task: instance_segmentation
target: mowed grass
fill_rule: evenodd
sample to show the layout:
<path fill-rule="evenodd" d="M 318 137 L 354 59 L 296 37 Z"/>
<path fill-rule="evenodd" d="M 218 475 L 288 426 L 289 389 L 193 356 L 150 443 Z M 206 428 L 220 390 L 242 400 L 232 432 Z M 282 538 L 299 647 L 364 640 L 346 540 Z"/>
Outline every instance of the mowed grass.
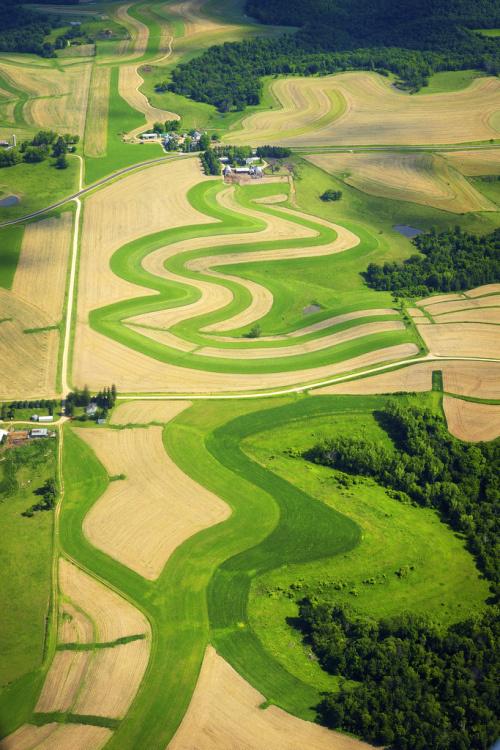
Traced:
<path fill-rule="evenodd" d="M 55 440 L 43 445 L 44 458 L 37 466 L 27 463 L 18 470 L 17 476 L 19 487 L 13 495 L 9 496 L 1 489 L 1 484 L 4 480 L 4 462 L 0 460 L 0 532 L 2 543 L 0 549 L 0 563 L 3 573 L 0 591 L 0 608 L 2 613 L 0 628 L 1 656 L 0 663 L 0 736 L 8 732 L 17 721 L 25 721 L 33 706 L 41 676 L 41 667 L 44 656 L 46 625 L 50 599 L 53 520 L 53 512 L 38 512 L 31 519 L 20 515 L 40 499 L 35 493 L 55 471 Z M 27 446 L 15 449 L 20 455 L 33 450 L 34 446 Z"/>
<path fill-rule="evenodd" d="M 467 70 L 447 71 L 441 71 L 430 76 L 428 85 L 421 88 L 416 95 L 421 95 L 437 93 L 444 93 L 462 90 L 471 84 L 474 79 L 484 74 L 473 69 L 465 69 Z"/>
<path fill-rule="evenodd" d="M 0 229 L 0 287 L 7 289 L 11 289 L 21 249 L 24 231 L 24 225 L 14 225 Z"/>
<path fill-rule="evenodd" d="M 372 411 L 359 410 L 294 421 L 248 438 L 241 446 L 246 453 L 269 471 L 289 481 L 306 493 L 354 520 L 362 530 L 361 544 L 341 556 L 302 565 L 286 565 L 254 580 L 249 601 L 250 623 L 266 649 L 288 670 L 301 679 L 324 689 L 334 689 L 338 681 L 326 675 L 310 656 L 310 649 L 303 643 L 300 631 L 291 624 L 298 615 L 297 601 L 304 596 L 319 596 L 348 605 L 367 615 L 377 618 L 392 616 L 405 611 L 426 615 L 443 626 L 462 619 L 471 613 L 480 611 L 488 594 L 488 585 L 479 576 L 473 560 L 461 539 L 444 525 L 433 511 L 403 504 L 389 497 L 383 489 L 368 479 L 344 487 L 338 483 L 339 472 L 307 462 L 301 454 L 323 439 L 339 435 L 361 437 L 391 447 L 388 437 L 378 425 Z M 426 396 L 418 399 L 427 402 L 436 397 Z"/>
<path fill-rule="evenodd" d="M 46 207 L 77 191 L 80 165 L 77 158 L 69 154 L 68 163 L 68 168 L 63 170 L 56 169 L 52 164 L 52 159 L 33 164 L 22 163 L 0 170 L 0 190 L 7 194 L 17 195 L 21 200 L 18 204 L 8 207 L 0 207 L 0 224 L 4 221 L 25 216 L 35 211 Z"/>
<path fill-rule="evenodd" d="M 118 250 L 112 257 L 111 268 L 118 276 L 161 293 L 150 298 L 143 297 L 113 304 L 90 312 L 90 323 L 93 328 L 133 349 L 161 361 L 202 370 L 237 372 L 276 372 L 323 365 L 348 359 L 378 348 L 417 340 L 411 328 L 363 337 L 337 346 L 303 355 L 261 359 L 230 359 L 230 344 L 220 342 L 228 351 L 228 357 L 198 357 L 155 342 L 122 323 L 126 319 L 138 314 L 194 301 L 199 293 L 191 287 L 154 276 L 143 269 L 142 260 L 156 248 L 184 239 L 214 235 L 214 246 L 208 250 L 187 252 L 173 256 L 166 264 L 166 268 L 180 277 L 194 275 L 183 267 L 187 261 L 209 254 L 238 252 L 240 245 L 216 247 L 216 237 L 230 232 L 254 232 L 262 226 L 262 222 L 242 212 L 225 209 L 215 203 L 215 195 L 224 186 L 217 182 L 205 182 L 196 186 L 189 192 L 189 201 L 199 210 L 220 220 L 221 224 L 198 225 L 169 230 L 129 243 Z M 270 263 L 252 264 L 259 269 L 270 265 L 274 270 L 268 273 L 285 280 L 280 284 L 269 283 L 269 275 L 264 281 L 275 295 L 275 304 L 280 318 L 290 299 L 290 285 L 306 282 L 307 286 L 297 296 L 300 307 L 292 311 L 294 327 L 300 320 L 301 311 L 314 297 L 313 279 L 323 279 L 330 290 L 335 287 L 335 271 L 325 272 L 325 265 L 307 258 L 307 248 L 329 243 L 336 238 L 335 231 L 300 215 L 286 215 L 290 221 L 315 230 L 319 236 L 311 238 L 269 241 L 245 245 L 247 252 L 256 249 L 304 248 L 305 260 L 274 261 Z M 233 302 L 220 311 L 196 318 L 193 324 L 198 327 L 224 319 L 244 309 L 249 302 L 246 290 L 234 282 L 223 280 L 216 282 L 232 290 L 234 297 Z M 355 258 L 345 262 L 353 269 L 360 252 L 370 255 L 362 245 L 357 248 L 338 254 Z M 384 295 L 384 301 L 371 292 L 372 306 L 389 303 L 389 295 Z M 242 269 L 234 267 L 234 275 L 250 276 L 245 263 Z M 277 211 L 261 205 L 262 214 L 281 215 Z M 290 320 L 280 320 L 281 331 L 290 327 Z M 355 307 L 361 301 L 351 296 L 350 303 Z M 189 324 L 184 323 L 183 332 L 189 331 Z M 338 305 L 329 309 L 341 312 Z"/>

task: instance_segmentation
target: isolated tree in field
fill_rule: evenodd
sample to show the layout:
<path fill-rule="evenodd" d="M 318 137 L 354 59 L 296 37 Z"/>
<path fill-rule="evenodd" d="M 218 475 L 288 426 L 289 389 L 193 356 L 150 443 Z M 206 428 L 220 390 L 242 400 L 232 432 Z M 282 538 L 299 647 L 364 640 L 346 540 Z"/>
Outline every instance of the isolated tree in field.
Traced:
<path fill-rule="evenodd" d="M 337 201 L 341 199 L 342 195 L 342 191 L 338 190 L 328 189 L 320 196 L 321 200 L 326 202 L 333 201 Z"/>

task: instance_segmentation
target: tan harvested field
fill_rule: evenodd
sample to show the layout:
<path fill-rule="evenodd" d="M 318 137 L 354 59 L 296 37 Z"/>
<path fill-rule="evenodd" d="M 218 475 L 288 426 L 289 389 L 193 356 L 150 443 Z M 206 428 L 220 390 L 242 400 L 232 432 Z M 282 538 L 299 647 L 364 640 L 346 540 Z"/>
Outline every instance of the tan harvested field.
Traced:
<path fill-rule="evenodd" d="M 150 104 L 147 98 L 139 89 L 143 82 L 143 79 L 138 72 L 137 67 L 133 64 L 120 66 L 118 88 L 120 96 L 133 108 L 142 113 L 145 118 L 145 123 L 126 134 L 125 139 L 129 140 L 133 139 L 153 125 L 157 121 L 163 122 L 167 120 L 176 120 L 180 117 L 175 113 L 154 107 Z"/>
<path fill-rule="evenodd" d="M 417 308 L 408 308 L 407 311 L 412 318 L 418 318 L 425 317 L 425 313 L 421 309 Z"/>
<path fill-rule="evenodd" d="M 463 311 L 444 314 L 440 315 L 436 320 L 440 323 L 450 323 L 462 321 L 465 322 L 473 322 L 495 324 L 500 324 L 500 306 L 496 307 L 475 309 L 468 309 Z"/>
<path fill-rule="evenodd" d="M 336 394 L 379 394 L 403 392 L 425 392 L 432 389 L 432 371 L 441 369 L 441 363 L 426 363 L 416 364 L 388 372 L 381 373 L 357 380 L 332 385 L 310 391 L 313 395 Z"/>
<path fill-rule="evenodd" d="M 91 157 L 101 157 L 106 154 L 107 142 L 108 113 L 110 89 L 111 68 L 94 66 L 92 76 L 85 132 L 85 138 L 84 147 L 85 155 Z"/>
<path fill-rule="evenodd" d="M 460 293 L 446 293 L 448 294 L 435 295 L 430 297 L 426 297 L 420 300 L 415 303 L 418 307 L 424 307 L 430 304 L 434 304 L 449 301 L 462 300 L 464 299 L 464 295 Z"/>
<path fill-rule="evenodd" d="M 449 393 L 478 398 L 500 400 L 500 363 L 484 362 L 451 361 L 449 362 L 439 362 L 435 364 L 435 369 L 441 369 L 443 373 L 443 380 L 444 390 Z"/>
<path fill-rule="evenodd" d="M 12 288 L 13 294 L 40 309 L 51 323 L 58 323 L 61 318 L 64 303 L 67 271 L 72 237 L 73 216 L 72 212 L 67 211 L 58 216 L 28 224 L 24 231 L 21 251 Z"/>
<path fill-rule="evenodd" d="M 456 437 L 462 440 L 473 442 L 493 440 L 500 435 L 500 405 L 495 405 L 470 402 L 447 396 L 442 400 L 449 431 Z"/>
<path fill-rule="evenodd" d="M 84 533 L 92 544 L 150 580 L 157 579 L 170 556 L 180 544 L 197 532 L 222 521 L 228 517 L 229 509 L 226 504 L 185 475 L 166 453 L 163 444 L 161 427 L 116 430 L 86 429 L 78 431 L 78 435 L 89 444 L 110 475 L 125 474 L 125 479 L 110 483 L 105 493 L 91 509 L 83 524 Z"/>
<path fill-rule="evenodd" d="M 39 95 L 29 99 L 24 106 L 23 110 L 26 121 L 34 128 L 47 129 L 52 129 L 58 132 L 67 132 L 76 133 L 82 136 L 84 132 L 91 71 L 91 65 L 86 63 L 80 65 L 68 66 L 62 72 L 53 69 L 54 82 L 57 92 L 44 95 Z M 39 74 L 37 68 L 32 70 L 33 77 L 37 79 Z"/>
<path fill-rule="evenodd" d="M 446 152 L 442 154 L 450 163 L 463 174 L 469 176 L 494 175 L 500 175 L 500 148 L 486 150 Z"/>
<path fill-rule="evenodd" d="M 410 357 L 418 353 L 418 348 L 411 343 L 387 347 L 339 363 L 297 371 L 261 375 L 206 372 L 185 368 L 156 361 L 85 327 L 80 337 L 80 347 L 92 353 L 92 357 L 79 357 L 78 382 L 87 383 L 91 389 L 98 390 L 103 382 L 119 382 L 121 391 L 125 393 L 148 393 L 183 394 L 202 393 L 206 394 L 235 393 L 250 390 L 265 390 L 297 384 L 313 382 L 374 365 Z"/>
<path fill-rule="evenodd" d="M 143 401 L 137 400 L 119 404 L 112 413 L 111 424 L 145 424 L 153 422 L 168 423 L 192 404 L 188 401 Z"/>
<path fill-rule="evenodd" d="M 59 610 L 59 617 L 58 640 L 61 643 L 90 643 L 94 641 L 94 628 L 91 620 L 82 612 L 66 600 L 61 603 Z"/>
<path fill-rule="evenodd" d="M 143 639 L 116 646 L 112 648 L 100 649 L 94 652 L 85 674 L 79 693 L 73 708 L 73 712 L 78 714 L 122 718 L 127 711 L 140 685 L 149 660 L 150 645 L 148 640 Z"/>
<path fill-rule="evenodd" d="M 42 691 L 35 708 L 36 712 L 65 712 L 70 710 L 74 704 L 79 692 L 84 675 L 90 664 L 93 657 L 92 651 L 61 650 L 56 652 L 46 677 Z"/>
<path fill-rule="evenodd" d="M 106 643 L 114 641 L 122 637 L 141 634 L 150 635 L 150 626 L 143 613 L 127 601 L 73 564 L 61 557 L 59 565 L 59 573 L 60 587 L 63 595 L 67 597 L 85 613 L 93 624 L 95 631 L 92 641 Z"/>
<path fill-rule="evenodd" d="M 500 293 L 500 283 L 494 283 L 481 286 L 469 291 L 465 292 L 465 296 L 473 298 L 480 296 L 488 295 L 494 293 Z"/>
<path fill-rule="evenodd" d="M 500 358 L 500 338 L 498 328 L 492 325 L 475 323 L 453 323 L 439 324 L 434 325 L 418 326 L 420 334 L 432 354 L 440 356 L 475 357 Z"/>
<path fill-rule="evenodd" d="M 168 746 L 168 750 L 264 750 L 343 750 L 367 750 L 372 747 L 360 741 L 297 718 L 274 706 L 262 709 L 265 698 L 239 675 L 210 645 L 206 651 L 199 679 L 188 710 L 175 736 Z"/>
<path fill-rule="evenodd" d="M 201 356 L 249 360 L 254 359 L 274 359 L 292 356 L 298 356 L 318 351 L 367 336 L 389 331 L 404 330 L 406 325 L 400 321 L 379 321 L 356 326 L 299 344 L 283 347 L 237 348 L 227 349 L 212 347 L 202 347 L 196 353 Z"/>
<path fill-rule="evenodd" d="M 241 129 L 230 132 L 224 139 L 232 143 L 260 145 L 270 142 L 296 146 L 349 145 L 376 144 L 439 144 L 486 140 L 498 137 L 498 132 L 491 123 L 492 116 L 500 110 L 500 81 L 492 77 L 478 78 L 464 90 L 442 94 L 423 95 L 415 97 L 394 88 L 387 79 L 375 73 L 359 72 L 349 72 L 322 78 L 284 78 L 273 82 L 271 89 L 283 108 L 253 114 L 244 119 Z M 344 103 L 343 110 L 335 111 L 338 106 L 330 97 L 340 98 Z"/>
<path fill-rule="evenodd" d="M 78 303 L 78 323 L 86 322 L 89 311 L 100 306 L 150 293 L 143 288 L 125 281 L 113 274 L 109 266 L 110 258 L 116 250 L 126 243 L 145 235 L 169 228 L 195 223 L 207 223 L 209 219 L 192 207 L 185 198 L 188 190 L 203 179 L 198 158 L 174 159 L 173 160 L 132 174 L 98 191 L 85 200 L 79 278 Z M 76 350 L 77 358 L 83 354 L 77 342 Z"/>
<path fill-rule="evenodd" d="M 118 8 L 114 14 L 116 20 L 128 29 L 132 38 L 132 44 L 126 44 L 123 48 L 123 52 L 129 52 L 129 47 L 132 46 L 131 54 L 127 54 L 127 59 L 133 59 L 142 56 L 146 51 L 149 35 L 149 29 L 145 24 L 128 14 L 128 10 L 133 3 L 129 3 Z"/>
<path fill-rule="evenodd" d="M 442 157 L 429 153 L 394 153 L 348 153 L 311 155 L 306 158 L 315 165 L 330 173 L 340 177 L 348 184 L 366 193 L 385 198 L 412 202 L 456 213 L 476 211 L 497 211 L 497 206 L 475 189 L 459 171 L 453 167 Z"/>
<path fill-rule="evenodd" d="M 55 396 L 55 384 L 59 335 L 58 330 L 45 330 L 34 333 L 25 333 L 25 329 L 40 328 L 51 325 L 51 321 L 36 307 L 18 298 L 10 291 L 0 288 L 0 319 L 4 319 L 0 324 L 0 362 L 2 362 L 2 376 L 0 380 L 0 398 L 42 397 L 43 398 Z"/>
<path fill-rule="evenodd" d="M 468 311 L 500 306 L 500 295 L 495 294 L 484 297 L 467 299 L 465 297 L 461 300 L 432 303 L 432 297 L 430 300 L 431 304 L 425 305 L 425 310 L 434 317 L 436 317 L 437 322 L 441 322 L 443 314 L 461 311 L 465 312 Z"/>
<path fill-rule="evenodd" d="M 112 732 L 107 728 L 81 724 L 60 724 L 55 722 L 39 726 L 25 724 L 14 733 L 0 741 L 0 750 L 101 750 L 111 737 Z"/>
<path fill-rule="evenodd" d="M 23 114 L 28 124 L 34 128 L 54 129 L 59 132 L 72 132 L 83 136 L 90 79 L 91 65 L 84 63 L 67 67 L 63 70 L 45 67 L 9 64 L 0 61 L 0 74 L 14 87 L 27 93 L 29 97 L 23 107 Z"/>

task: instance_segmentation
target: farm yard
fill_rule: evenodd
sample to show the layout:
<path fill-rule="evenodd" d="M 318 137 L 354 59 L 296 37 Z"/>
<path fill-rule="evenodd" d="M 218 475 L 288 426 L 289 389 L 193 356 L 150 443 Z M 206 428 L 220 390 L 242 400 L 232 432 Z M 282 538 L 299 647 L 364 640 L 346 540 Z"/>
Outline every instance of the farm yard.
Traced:
<path fill-rule="evenodd" d="M 493 683 L 496 514 L 500 429 L 500 187 L 500 85 L 492 64 L 449 70 L 448 63 L 419 73 L 419 31 L 408 57 L 417 72 L 410 80 L 380 60 L 377 40 L 370 65 L 358 54 L 334 68 L 320 28 L 302 20 L 317 0 L 304 0 L 299 12 L 260 0 L 195 0 L 26 6 L 26 13 L 47 15 L 39 45 L 25 52 L 0 46 L 0 525 L 5 586 L 0 596 L 0 750 L 364 750 L 395 747 L 489 750 L 494 738 Z M 177 73 L 201 63 L 212 76 L 203 94 L 179 92 Z M 220 102 L 213 92 L 228 76 L 226 60 L 233 60 L 233 78 Z M 246 82 L 245 55 L 254 56 L 255 74 Z M 494 59 L 495 36 L 484 36 L 489 62 Z M 214 75 L 212 54 L 225 61 Z M 314 38 L 314 51 L 299 52 Z"/>

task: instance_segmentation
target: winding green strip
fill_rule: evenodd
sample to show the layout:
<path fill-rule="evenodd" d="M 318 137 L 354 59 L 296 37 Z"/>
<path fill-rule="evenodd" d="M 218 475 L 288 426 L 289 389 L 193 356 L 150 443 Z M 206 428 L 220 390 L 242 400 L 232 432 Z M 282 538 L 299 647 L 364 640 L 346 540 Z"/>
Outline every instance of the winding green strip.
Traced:
<path fill-rule="evenodd" d="M 121 721 L 109 743 L 108 750 L 164 749 L 189 705 L 210 633 L 207 596 L 211 614 L 214 642 L 219 651 L 271 701 L 310 719 L 310 708 L 318 697 L 315 691 L 282 668 L 261 646 L 247 623 L 246 602 L 249 584 L 254 575 L 287 562 L 299 562 L 337 553 L 355 545 L 360 537 L 357 525 L 255 464 L 238 450 L 238 437 L 305 414 L 325 414 L 352 408 L 354 399 L 306 398 L 299 400 L 260 400 L 249 403 L 199 404 L 187 410 L 164 429 L 165 450 L 184 471 L 226 501 L 234 511 L 228 521 L 196 534 L 173 553 L 159 578 L 151 583 L 91 546 L 82 533 L 83 518 L 108 486 L 108 476 L 90 449 L 76 436 L 77 431 L 65 426 L 65 499 L 61 511 L 61 542 L 63 550 L 89 571 L 123 595 L 148 616 L 152 630 L 151 660 L 143 683 L 127 716 Z M 237 420 L 212 431 L 232 417 Z"/>
<path fill-rule="evenodd" d="M 263 221 L 222 207 L 216 203 L 217 194 L 225 187 L 218 181 L 198 183 L 188 194 L 188 199 L 195 208 L 213 218 L 217 219 L 219 223 L 200 224 L 163 231 L 126 244 L 113 254 L 110 265 L 116 275 L 130 282 L 155 291 L 154 295 L 126 300 L 92 311 L 89 318 L 91 327 L 119 343 L 159 361 L 204 371 L 242 373 L 259 373 L 282 372 L 316 367 L 358 356 L 372 350 L 405 342 L 414 337 L 408 330 L 384 332 L 370 335 L 319 351 L 296 356 L 247 360 L 230 358 L 230 347 L 246 345 L 220 342 L 220 347 L 228 349 L 228 358 L 212 357 L 183 352 L 155 341 L 143 335 L 138 328 L 125 325 L 123 321 L 134 316 L 162 309 L 189 305 L 199 299 L 200 293 L 191 286 L 158 277 L 146 271 L 141 265 L 145 257 L 159 248 L 184 240 L 236 233 L 257 232 L 265 226 Z M 333 242 L 337 236 L 334 230 L 307 218 L 287 214 L 285 219 L 316 232 L 317 236 L 306 238 L 213 247 L 176 254 L 164 264 L 168 270 L 184 278 L 201 279 L 229 288 L 233 294 L 233 301 L 223 309 L 184 322 L 173 330 L 199 344 L 214 344 L 214 338 L 208 342 L 200 337 L 199 328 L 224 320 L 244 309 L 250 302 L 248 291 L 235 282 L 219 279 L 197 272 L 190 272 L 184 267 L 188 261 L 209 255 L 268 249 L 304 248 L 320 246 Z M 296 260 L 270 261 L 279 264 L 280 276 L 295 263 L 303 262 L 303 258 Z M 265 206 L 258 206 L 262 213 L 284 218 L 281 211 Z M 250 206 L 250 199 L 240 192 L 242 206 Z M 368 241 L 365 231 L 362 242 Z M 315 257 L 308 262 L 322 260 Z"/>
<path fill-rule="evenodd" d="M 59 643 L 55 649 L 63 651 L 65 650 L 80 651 L 89 651 L 112 648 L 132 642 L 145 639 L 145 634 L 137 634 L 135 635 L 125 636 L 110 642 L 102 642 L 80 643 L 76 642 L 66 643 Z"/>

